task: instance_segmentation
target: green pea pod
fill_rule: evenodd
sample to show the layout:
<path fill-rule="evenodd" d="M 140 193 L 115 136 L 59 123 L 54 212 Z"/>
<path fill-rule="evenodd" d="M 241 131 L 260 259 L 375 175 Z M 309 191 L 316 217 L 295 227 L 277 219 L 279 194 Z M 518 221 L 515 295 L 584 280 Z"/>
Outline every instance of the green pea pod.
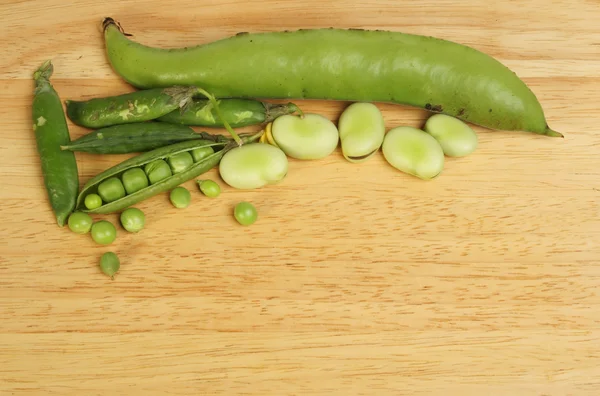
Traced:
<path fill-rule="evenodd" d="M 264 123 L 272 121 L 282 115 L 291 114 L 299 110 L 297 106 L 293 103 L 283 104 L 273 104 L 251 99 L 233 99 L 222 99 L 217 101 L 223 116 L 232 128 L 242 127 Z M 208 127 L 223 127 L 223 123 L 220 119 L 212 103 L 208 100 L 201 100 L 195 99 L 190 105 L 181 110 L 175 110 L 157 119 L 158 120 L 171 123 L 178 124 Z"/>
<path fill-rule="evenodd" d="M 288 31 L 240 34 L 209 43 L 195 46 L 165 49 L 151 47 L 132 41 L 112 18 L 105 18 L 103 23 L 105 44 L 108 59 L 114 71 L 130 84 L 139 88 L 153 88 L 181 84 L 202 86 L 216 97 L 338 100 L 360 102 L 385 102 L 411 106 L 437 113 L 443 113 L 490 129 L 527 131 L 543 135 L 559 137 L 563 136 L 548 126 L 542 107 L 532 90 L 510 69 L 489 55 L 458 43 L 436 38 L 390 31 L 376 30 L 320 28 Z"/>
<path fill-rule="evenodd" d="M 239 144 L 233 142 L 217 142 L 210 140 L 198 139 L 178 143 L 152 150 L 130 158 L 108 169 L 89 180 L 82 189 L 77 198 L 77 208 L 83 212 L 101 214 L 111 213 L 122 210 L 133 205 L 158 194 L 172 189 L 177 186 L 206 172 L 217 165 L 224 154 Z M 92 194 L 98 194 L 98 186 L 103 182 L 112 178 L 120 178 L 125 171 L 135 168 L 145 168 L 147 164 L 160 160 L 166 160 L 170 157 L 185 152 L 190 152 L 194 149 L 212 147 L 215 152 L 202 158 L 183 171 L 165 178 L 135 192 L 92 209 L 85 208 L 84 202 L 87 195 Z M 243 144 L 257 139 L 261 133 L 249 136 L 244 134 L 241 138 Z"/>
<path fill-rule="evenodd" d="M 41 161 L 42 172 L 49 200 L 59 226 L 63 227 L 74 208 L 79 187 L 78 170 L 74 153 L 60 150 L 60 146 L 70 143 L 70 136 L 61 100 L 50 82 L 50 78 L 53 72 L 53 66 L 50 59 L 41 65 L 34 74 L 35 87 L 32 107 L 33 127 L 38 151 Z"/>
<path fill-rule="evenodd" d="M 198 94 L 198 89 L 194 87 L 173 86 L 173 87 L 150 89 L 109 97 L 96 98 L 85 101 L 66 100 L 65 103 L 68 116 L 74 124 L 90 128 L 98 128 L 122 124 L 153 120 L 182 107 L 191 102 L 193 96 Z"/>
<path fill-rule="evenodd" d="M 183 141 L 201 139 L 219 142 L 226 142 L 230 140 L 222 135 L 214 135 L 204 132 L 196 132 L 187 126 L 161 122 L 142 122 L 129 124 L 116 125 L 95 130 L 60 148 L 64 150 L 85 152 L 97 154 L 118 154 L 143 152 Z"/>

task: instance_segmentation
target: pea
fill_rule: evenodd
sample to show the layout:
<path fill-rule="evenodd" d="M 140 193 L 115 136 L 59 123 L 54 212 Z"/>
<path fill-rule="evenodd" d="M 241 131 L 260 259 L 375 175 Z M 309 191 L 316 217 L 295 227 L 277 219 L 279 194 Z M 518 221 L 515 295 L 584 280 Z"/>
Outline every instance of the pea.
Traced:
<path fill-rule="evenodd" d="M 189 206 L 191 202 L 191 193 L 185 187 L 179 186 L 175 188 L 170 192 L 170 200 L 173 205 L 177 208 L 185 208 Z"/>
<path fill-rule="evenodd" d="M 98 194 L 93 193 L 89 194 L 85 197 L 84 204 L 87 209 L 92 210 L 98 208 L 103 205 L 102 204 L 102 200 L 101 198 Z"/>
<path fill-rule="evenodd" d="M 248 202 L 241 202 L 235 205 L 234 212 L 234 217 L 240 224 L 244 226 L 248 226 L 256 222 L 258 215 L 256 208 L 252 204 Z"/>
<path fill-rule="evenodd" d="M 149 183 L 146 173 L 140 168 L 132 168 L 125 171 L 122 175 L 122 181 L 127 194 L 132 194 L 144 188 L 148 187 Z"/>
<path fill-rule="evenodd" d="M 117 231 L 115 227 L 111 222 L 105 220 L 101 220 L 94 223 L 91 228 L 91 235 L 93 240 L 97 243 L 103 245 L 107 245 L 112 243 L 116 239 L 116 235 Z"/>
<path fill-rule="evenodd" d="M 134 208 L 128 208 L 121 213 L 120 218 L 121 223 L 124 229 L 129 232 L 136 233 L 140 231 L 144 228 L 145 222 L 145 215 L 140 209 Z"/>
<path fill-rule="evenodd" d="M 174 175 L 175 174 L 180 173 L 192 166 L 194 162 L 192 157 L 189 152 L 184 151 L 173 155 L 168 158 L 167 161 Z"/>
<path fill-rule="evenodd" d="M 110 202 L 115 201 L 126 196 L 125 189 L 121 181 L 116 177 L 111 177 L 104 181 L 98 185 L 98 193 L 104 202 Z"/>
<path fill-rule="evenodd" d="M 144 170 L 148 177 L 150 184 L 155 184 L 163 180 L 172 176 L 171 168 L 164 160 L 160 159 L 161 160 L 156 160 L 145 165 Z"/>
<path fill-rule="evenodd" d="M 205 158 L 214 153 L 214 149 L 213 148 L 209 146 L 210 147 L 201 147 L 191 150 L 191 155 L 193 159 L 193 162 L 197 162 Z"/>
<path fill-rule="evenodd" d="M 452 157 L 462 157 L 474 152 L 478 144 L 477 134 L 464 122 L 456 118 L 442 114 L 437 114 L 430 117 L 425 124 L 424 130 L 430 134 L 440 143 L 445 155 Z"/>
<path fill-rule="evenodd" d="M 399 170 L 422 179 L 427 180 L 434 178 L 439 175 L 442 171 L 444 163 L 444 154 L 441 147 L 435 138 L 423 131 L 416 128 L 406 126 L 392 129 L 385 136 L 382 146 L 382 151 L 385 158 L 390 165 Z"/>
<path fill-rule="evenodd" d="M 101 256 L 99 265 L 102 272 L 113 279 L 115 274 L 119 271 L 120 267 L 120 261 L 117 255 L 113 252 L 106 252 Z"/>
<path fill-rule="evenodd" d="M 210 198 L 215 198 L 219 196 L 221 192 L 220 186 L 215 182 L 211 180 L 198 180 L 197 182 L 199 186 L 199 188 L 204 195 Z"/>
<path fill-rule="evenodd" d="M 75 233 L 80 234 L 85 234 L 89 232 L 92 226 L 93 222 L 91 216 L 86 213 L 82 212 L 73 212 L 68 219 L 68 225 L 69 229 Z"/>
<path fill-rule="evenodd" d="M 286 154 L 279 148 L 269 144 L 261 143 L 250 143 L 242 146 L 234 148 L 224 155 L 219 165 L 219 171 L 223 181 L 233 188 L 242 189 L 253 189 L 276 183 L 284 179 L 288 171 L 288 160 Z"/>

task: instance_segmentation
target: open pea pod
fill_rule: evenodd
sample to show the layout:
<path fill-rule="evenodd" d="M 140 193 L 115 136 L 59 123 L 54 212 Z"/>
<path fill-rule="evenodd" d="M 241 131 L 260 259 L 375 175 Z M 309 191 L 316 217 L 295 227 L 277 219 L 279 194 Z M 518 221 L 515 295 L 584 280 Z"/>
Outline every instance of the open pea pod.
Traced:
<path fill-rule="evenodd" d="M 102 172 L 88 181 L 81 190 L 77 198 L 76 209 L 83 212 L 98 214 L 105 214 L 119 211 L 158 194 L 172 189 L 179 185 L 204 173 L 216 166 L 227 151 L 239 145 L 231 140 L 227 142 L 221 142 L 202 139 L 197 140 L 184 141 L 149 151 L 128 159 Z M 84 204 L 85 198 L 90 194 L 98 194 L 98 186 L 110 179 L 121 178 L 125 171 L 135 168 L 144 169 L 147 164 L 161 160 L 166 161 L 187 152 L 196 160 L 185 169 L 180 170 L 161 180 L 110 202 L 104 202 L 101 206 L 91 209 L 86 208 Z M 253 141 L 259 138 L 261 133 L 254 135 L 241 137 L 244 143 Z M 198 158 L 193 152 L 199 149 L 209 149 L 208 154 Z"/>

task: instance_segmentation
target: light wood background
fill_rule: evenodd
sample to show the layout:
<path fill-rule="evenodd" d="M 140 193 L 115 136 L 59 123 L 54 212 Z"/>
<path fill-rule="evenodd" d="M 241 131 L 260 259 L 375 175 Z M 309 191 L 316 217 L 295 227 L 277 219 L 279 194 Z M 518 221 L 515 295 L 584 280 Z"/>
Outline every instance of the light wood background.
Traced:
<path fill-rule="evenodd" d="M 525 395 L 598 395 L 600 388 L 600 4 L 597 0 L 525 1 L 280 1 L 113 1 L 3 0 L 0 6 L 0 310 L 0 395 Z M 131 91 L 106 62 L 99 26 L 102 16 L 116 17 L 139 42 L 163 47 L 193 45 L 239 33 L 328 26 L 388 29 L 447 38 L 483 50 L 508 65 L 532 87 L 545 109 L 551 126 L 565 134 L 565 139 L 479 129 L 480 147 L 470 158 L 448 160 L 441 178 L 427 183 L 395 171 L 378 155 L 361 165 L 346 163 L 339 151 L 325 160 L 310 162 L 291 161 L 289 176 L 279 185 L 245 193 L 225 188 L 219 200 L 204 199 L 191 182 L 185 184 L 194 192 L 192 206 L 185 210 L 174 209 L 163 194 L 138 205 L 147 215 L 147 227 L 138 235 L 127 235 L 121 228 L 112 249 L 122 258 L 122 269 L 114 281 L 102 276 L 97 267 L 99 256 L 109 249 L 94 244 L 91 239 L 57 227 L 48 206 L 31 127 L 32 71 L 48 58 L 55 64 L 54 84 L 63 99 L 83 99 Z M 382 104 L 388 128 L 400 125 L 420 126 L 426 118 L 424 111 Z M 81 182 L 126 157 L 77 154 Z M 235 225 L 231 207 L 240 200 L 250 200 L 259 208 L 260 220 L 249 229 Z M 304 109 L 336 119 L 346 103 L 300 103 Z M 88 131 L 72 125 L 73 139 Z"/>

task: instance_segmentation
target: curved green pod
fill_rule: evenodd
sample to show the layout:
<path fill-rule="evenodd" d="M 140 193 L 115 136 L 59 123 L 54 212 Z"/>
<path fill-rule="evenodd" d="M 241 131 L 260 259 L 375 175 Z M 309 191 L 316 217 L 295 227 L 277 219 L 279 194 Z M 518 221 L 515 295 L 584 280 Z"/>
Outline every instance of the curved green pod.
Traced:
<path fill-rule="evenodd" d="M 243 34 L 192 47 L 164 49 L 149 47 L 133 41 L 125 35 L 122 28 L 110 17 L 103 21 L 105 43 L 108 59 L 114 70 L 125 80 L 136 87 L 145 88 L 179 85 L 200 85 L 216 97 L 335 100 L 396 103 L 420 108 L 437 113 L 443 113 L 490 129 L 524 131 L 550 136 L 563 136 L 548 127 L 541 105 L 532 91 L 515 73 L 494 58 L 470 47 L 453 42 L 436 38 L 389 31 L 349 29 L 319 29 Z"/>

